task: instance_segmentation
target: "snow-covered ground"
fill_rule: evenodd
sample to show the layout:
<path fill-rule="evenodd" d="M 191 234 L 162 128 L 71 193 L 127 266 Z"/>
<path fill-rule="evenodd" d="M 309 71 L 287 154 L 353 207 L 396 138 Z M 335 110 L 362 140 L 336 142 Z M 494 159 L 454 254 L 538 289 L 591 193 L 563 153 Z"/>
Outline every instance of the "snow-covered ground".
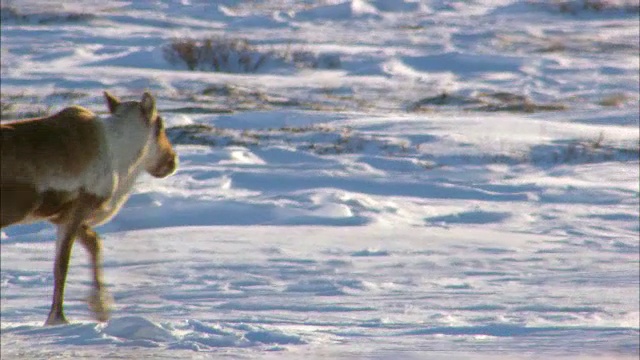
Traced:
<path fill-rule="evenodd" d="M 89 261 L 80 246 L 73 251 L 65 308 L 72 325 L 42 327 L 51 302 L 54 229 L 44 223 L 3 229 L 1 259 L 1 359 L 100 358 L 164 359 L 191 358 L 356 359 L 637 358 L 640 352 L 639 269 L 639 9 L 636 1 L 462 1 L 446 0 L 204 1 L 192 0 L 47 2 L 2 0 L 1 39 L 2 119 L 56 111 L 70 104 L 81 104 L 104 116 L 103 89 L 128 99 L 150 89 L 156 96 L 181 160 L 179 172 L 164 181 L 144 176 L 126 207 L 112 222 L 99 229 L 105 243 L 105 277 L 115 302 L 112 320 L 101 325 L 91 319 L 84 300 L 90 288 Z M 247 44 L 245 63 L 233 54 L 217 73 L 210 62 L 192 70 L 164 55 L 172 42 L 188 38 Z"/>

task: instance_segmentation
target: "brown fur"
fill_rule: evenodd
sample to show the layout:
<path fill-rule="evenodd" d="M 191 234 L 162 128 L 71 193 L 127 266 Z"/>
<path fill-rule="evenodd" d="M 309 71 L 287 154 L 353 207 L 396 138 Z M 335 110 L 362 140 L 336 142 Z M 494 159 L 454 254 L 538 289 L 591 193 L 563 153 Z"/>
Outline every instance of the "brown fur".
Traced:
<path fill-rule="evenodd" d="M 60 165 L 60 170 L 71 176 L 78 176 L 96 156 L 98 149 L 95 145 L 102 140 L 99 125 L 95 120 L 95 114 L 88 110 L 78 106 L 67 108 L 51 117 L 21 120 L 1 125 L 1 154 L 0 175 L 3 183 L 13 181 L 33 183 L 37 177 L 41 176 L 50 169 L 52 163 Z"/>
<path fill-rule="evenodd" d="M 159 162 L 157 167 L 149 170 L 150 174 L 157 177 L 161 177 L 168 172 L 169 172 L 177 166 L 175 152 L 173 152 L 171 144 L 166 134 L 164 127 L 164 120 L 160 117 L 156 117 L 155 122 L 151 125 L 155 127 L 155 140 L 158 144 L 158 148 L 162 149 L 162 153 L 166 154 L 163 160 Z"/>

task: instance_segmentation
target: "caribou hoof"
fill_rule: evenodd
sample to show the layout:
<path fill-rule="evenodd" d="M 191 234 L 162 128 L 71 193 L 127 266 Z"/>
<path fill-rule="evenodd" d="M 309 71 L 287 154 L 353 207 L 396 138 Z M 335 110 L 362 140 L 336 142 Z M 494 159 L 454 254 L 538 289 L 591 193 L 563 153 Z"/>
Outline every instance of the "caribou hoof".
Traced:
<path fill-rule="evenodd" d="M 66 319 L 63 313 L 52 313 L 54 312 L 50 313 L 44 325 L 46 326 L 61 325 L 67 324 L 69 323 Z"/>
<path fill-rule="evenodd" d="M 95 319 L 101 322 L 106 322 L 109 318 L 111 310 L 111 306 L 113 302 L 113 298 L 105 291 L 99 291 L 93 290 L 88 299 L 88 306 L 90 310 L 93 314 Z"/>

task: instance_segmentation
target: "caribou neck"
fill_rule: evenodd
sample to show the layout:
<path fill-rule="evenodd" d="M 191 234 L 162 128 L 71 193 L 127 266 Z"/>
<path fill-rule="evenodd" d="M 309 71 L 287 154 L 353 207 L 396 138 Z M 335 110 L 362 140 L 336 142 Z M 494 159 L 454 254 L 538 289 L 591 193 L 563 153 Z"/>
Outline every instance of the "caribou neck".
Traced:
<path fill-rule="evenodd" d="M 148 132 L 142 124 L 138 126 L 131 126 L 132 119 L 122 119 L 111 116 L 103 121 L 105 128 L 105 134 L 109 149 L 112 164 L 117 172 L 120 181 L 128 179 L 134 180 L 143 169 L 143 159 L 147 150 L 148 136 Z"/>

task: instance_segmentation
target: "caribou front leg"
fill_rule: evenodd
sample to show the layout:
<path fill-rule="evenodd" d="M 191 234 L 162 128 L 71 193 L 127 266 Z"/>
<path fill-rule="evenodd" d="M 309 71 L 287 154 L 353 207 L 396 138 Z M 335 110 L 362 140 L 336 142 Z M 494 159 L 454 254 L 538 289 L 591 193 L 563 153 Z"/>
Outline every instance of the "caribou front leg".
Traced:
<path fill-rule="evenodd" d="M 110 306 L 112 302 L 111 298 L 108 294 L 104 287 L 102 265 L 102 242 L 97 233 L 87 225 L 82 225 L 78 234 L 81 242 L 89 253 L 92 266 L 93 278 L 93 289 L 88 300 L 89 309 L 93 312 L 95 318 L 99 321 L 103 322 L 108 320 L 110 313 Z"/>

